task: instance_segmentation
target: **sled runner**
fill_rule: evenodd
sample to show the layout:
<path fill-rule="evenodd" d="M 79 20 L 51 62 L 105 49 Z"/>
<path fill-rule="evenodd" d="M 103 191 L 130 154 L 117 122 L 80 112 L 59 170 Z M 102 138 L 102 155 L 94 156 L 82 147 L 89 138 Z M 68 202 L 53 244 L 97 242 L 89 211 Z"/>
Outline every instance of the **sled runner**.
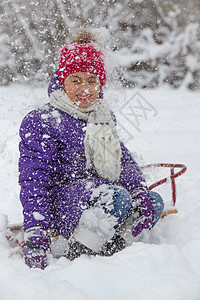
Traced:
<path fill-rule="evenodd" d="M 159 163 L 154 163 L 156 164 L 151 164 L 144 166 L 141 167 L 141 169 L 156 168 L 168 168 L 170 172 L 170 175 L 151 184 L 148 188 L 151 190 L 169 181 L 171 182 L 172 204 L 173 208 L 164 210 L 162 214 L 162 218 L 170 214 L 174 214 L 178 212 L 176 208 L 175 207 L 177 194 L 176 193 L 176 186 L 175 179 L 180 176 L 186 172 L 187 168 L 184 164 Z M 13 245 L 13 246 L 17 244 L 20 248 L 24 247 L 25 243 L 23 239 L 23 225 L 19 224 L 20 225 L 8 225 L 6 235 L 7 240 Z M 176 169 L 179 169 L 179 171 L 175 172 Z M 52 236 L 53 238 L 53 233 Z"/>

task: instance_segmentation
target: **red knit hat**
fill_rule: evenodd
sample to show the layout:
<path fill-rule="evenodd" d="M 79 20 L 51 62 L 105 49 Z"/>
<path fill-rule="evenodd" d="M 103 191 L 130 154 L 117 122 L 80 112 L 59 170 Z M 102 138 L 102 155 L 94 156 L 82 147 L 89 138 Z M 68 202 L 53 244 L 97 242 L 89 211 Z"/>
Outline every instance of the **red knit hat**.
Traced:
<path fill-rule="evenodd" d="M 88 72 L 96 75 L 99 79 L 102 86 L 106 84 L 106 72 L 104 64 L 103 55 L 101 51 L 95 48 L 94 44 L 90 43 L 70 43 L 65 45 L 61 51 L 61 53 L 58 71 L 58 76 L 61 83 L 67 78 L 70 74 L 78 72 Z"/>

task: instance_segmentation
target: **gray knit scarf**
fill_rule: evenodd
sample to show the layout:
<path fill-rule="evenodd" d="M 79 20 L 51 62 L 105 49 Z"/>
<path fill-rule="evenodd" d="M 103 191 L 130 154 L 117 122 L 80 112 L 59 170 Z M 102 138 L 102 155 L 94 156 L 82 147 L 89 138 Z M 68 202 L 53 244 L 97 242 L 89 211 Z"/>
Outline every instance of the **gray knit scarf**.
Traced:
<path fill-rule="evenodd" d="M 66 91 L 57 90 L 51 93 L 50 100 L 51 105 L 62 110 L 75 117 L 83 120 L 87 121 L 87 127 L 85 136 L 84 140 L 84 144 L 86 159 L 86 168 L 88 168 L 93 164 L 97 171 L 98 175 L 111 181 L 118 180 L 120 175 L 121 169 L 121 149 L 119 139 L 117 134 L 115 125 L 112 118 L 107 105 L 104 100 L 98 98 L 87 108 L 80 108 L 69 98 L 65 92 Z"/>

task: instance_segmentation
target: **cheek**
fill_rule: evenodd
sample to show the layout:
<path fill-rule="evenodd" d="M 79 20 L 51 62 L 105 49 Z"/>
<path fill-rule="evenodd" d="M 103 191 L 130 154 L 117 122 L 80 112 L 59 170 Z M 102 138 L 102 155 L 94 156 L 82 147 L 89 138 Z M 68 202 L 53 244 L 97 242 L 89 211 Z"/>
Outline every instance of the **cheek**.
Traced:
<path fill-rule="evenodd" d="M 100 91 L 100 86 L 97 86 L 93 88 L 93 93 L 97 98 Z"/>
<path fill-rule="evenodd" d="M 77 89 L 76 86 L 69 84 L 65 85 L 64 86 L 65 91 L 69 97 L 74 95 L 75 94 Z"/>

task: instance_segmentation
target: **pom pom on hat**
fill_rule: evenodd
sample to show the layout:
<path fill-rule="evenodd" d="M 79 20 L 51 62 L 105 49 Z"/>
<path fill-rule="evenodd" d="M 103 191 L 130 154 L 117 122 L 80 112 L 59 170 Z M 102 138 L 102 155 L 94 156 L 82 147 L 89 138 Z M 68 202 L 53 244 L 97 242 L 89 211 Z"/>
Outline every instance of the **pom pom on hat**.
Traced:
<path fill-rule="evenodd" d="M 96 39 L 94 35 L 91 31 L 81 28 L 77 30 L 72 36 L 72 42 L 80 44 L 87 43 L 96 42 Z"/>
<path fill-rule="evenodd" d="M 88 72 L 96 75 L 99 79 L 102 86 L 106 84 L 106 72 L 104 64 L 104 60 L 102 52 L 96 47 L 94 43 L 96 40 L 92 33 L 84 29 L 79 29 L 73 37 L 72 42 L 64 46 L 61 52 L 59 65 L 58 72 L 58 76 L 61 83 L 67 78 L 70 74 L 78 72 Z"/>

